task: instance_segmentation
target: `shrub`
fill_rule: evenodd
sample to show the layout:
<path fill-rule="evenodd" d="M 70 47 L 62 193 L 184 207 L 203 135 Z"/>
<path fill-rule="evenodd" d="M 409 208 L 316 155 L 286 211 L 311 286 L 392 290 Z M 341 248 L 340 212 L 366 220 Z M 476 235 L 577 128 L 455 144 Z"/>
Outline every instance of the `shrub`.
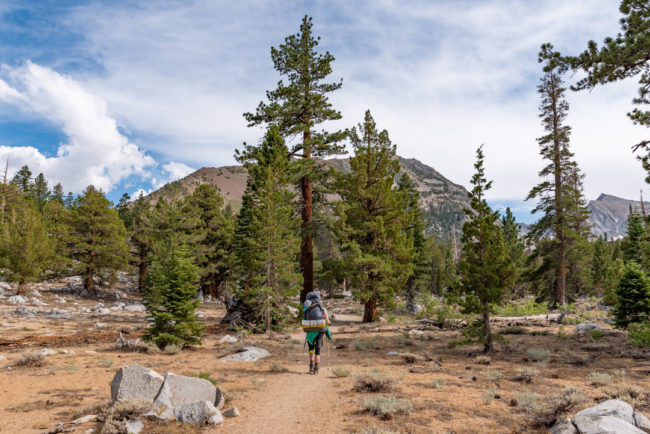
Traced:
<path fill-rule="evenodd" d="M 595 340 L 598 340 L 602 338 L 605 334 L 603 330 L 592 330 L 590 333 L 591 338 Z"/>
<path fill-rule="evenodd" d="M 101 415 L 104 420 L 104 424 L 100 432 L 108 434 L 117 434 L 126 432 L 125 421 L 142 415 L 150 409 L 152 405 L 150 401 L 142 399 L 135 399 L 131 398 L 123 400 L 116 401 L 101 411 Z"/>
<path fill-rule="evenodd" d="M 44 356 L 35 352 L 31 353 L 27 353 L 23 355 L 16 361 L 13 364 L 14 367 L 44 367 L 47 363 Z"/>
<path fill-rule="evenodd" d="M 487 389 L 487 393 L 483 395 L 483 400 L 485 404 L 490 404 L 495 398 L 498 388 L 497 386 L 493 386 Z"/>
<path fill-rule="evenodd" d="M 572 387 L 567 387 L 560 392 L 552 395 L 548 395 L 544 404 L 535 407 L 533 416 L 534 421 L 537 425 L 547 427 L 553 425 L 557 419 L 575 408 L 584 401 L 584 397 L 578 388 Z"/>
<path fill-rule="evenodd" d="M 533 412 L 538 406 L 540 400 L 540 396 L 536 393 L 526 390 L 515 395 L 515 399 L 517 403 L 517 405 L 527 411 Z"/>
<path fill-rule="evenodd" d="M 201 372 L 198 374 L 198 378 L 204 379 L 216 386 L 217 380 L 211 377 L 210 373 L 206 372 Z"/>
<path fill-rule="evenodd" d="M 561 326 L 558 328 L 557 338 L 563 340 L 567 340 L 568 338 L 565 328 L 563 325 L 559 325 Z"/>
<path fill-rule="evenodd" d="M 194 311 L 201 302 L 195 298 L 198 292 L 199 272 L 188 247 L 184 245 L 173 252 L 171 256 L 166 262 L 155 259 L 147 276 L 143 300 L 148 312 L 148 320 L 153 324 L 145 332 L 145 339 L 153 342 L 161 348 L 165 348 L 171 344 L 180 346 L 200 344 L 203 327 Z"/>
<path fill-rule="evenodd" d="M 491 361 L 491 360 L 490 356 L 482 355 L 480 355 L 475 358 L 475 362 L 478 364 L 483 365 L 489 365 Z"/>
<path fill-rule="evenodd" d="M 526 328 L 518 326 L 509 326 L 501 329 L 499 329 L 497 333 L 503 335 L 523 335 L 528 334 L 528 330 Z"/>
<path fill-rule="evenodd" d="M 280 364 L 273 364 L 269 367 L 269 371 L 276 373 L 281 373 L 288 372 L 288 368 L 287 368 Z"/>
<path fill-rule="evenodd" d="M 639 347 L 650 347 L 650 321 L 646 321 L 641 323 L 635 323 L 629 324 L 628 329 L 629 334 L 630 338 L 629 343 L 632 345 Z"/>
<path fill-rule="evenodd" d="M 489 380 L 494 381 L 498 381 L 502 376 L 501 372 L 497 370 L 488 370 L 486 375 Z"/>
<path fill-rule="evenodd" d="M 381 417 L 383 419 L 392 419 L 396 414 L 409 415 L 413 410 L 413 406 L 409 401 L 396 399 L 393 395 L 390 397 L 378 397 L 367 399 L 363 401 L 363 408 L 371 414 Z"/>
<path fill-rule="evenodd" d="M 531 299 L 520 300 L 511 302 L 503 306 L 495 306 L 494 311 L 495 315 L 507 317 L 524 316 L 548 313 L 548 305 L 545 303 L 537 303 L 534 299 L 530 298 Z"/>
<path fill-rule="evenodd" d="M 359 392 L 387 392 L 391 391 L 396 379 L 387 375 L 376 369 L 373 369 L 368 372 L 357 374 L 355 377 L 355 389 Z"/>
<path fill-rule="evenodd" d="M 382 348 L 377 344 L 377 340 L 374 338 L 370 338 L 368 339 L 363 340 L 356 342 L 355 342 L 354 346 L 355 350 L 360 351 L 378 350 Z"/>
<path fill-rule="evenodd" d="M 172 355 L 176 354 L 182 351 L 182 346 L 174 344 L 169 344 L 164 347 L 163 351 L 165 354 Z"/>
<path fill-rule="evenodd" d="M 645 404 L 647 397 L 643 388 L 626 382 L 617 383 L 605 389 L 605 392 L 610 398 L 623 400 L 635 408 L 641 407 Z"/>
<path fill-rule="evenodd" d="M 350 371 L 342 367 L 337 367 L 333 368 L 332 372 L 334 376 L 339 378 L 343 377 L 347 377 L 350 375 Z"/>
<path fill-rule="evenodd" d="M 105 360 L 101 360 L 101 362 L 100 362 L 102 366 L 107 368 L 112 366 L 113 364 L 113 360 L 111 359 L 103 359 Z"/>
<path fill-rule="evenodd" d="M 539 370 L 535 368 L 525 368 L 517 370 L 515 376 L 511 379 L 514 381 L 518 381 L 523 382 L 527 384 L 530 383 L 533 379 L 539 375 Z"/>
<path fill-rule="evenodd" d="M 400 353 L 400 356 L 405 363 L 410 364 L 423 361 L 425 359 L 421 356 L 416 354 L 410 353 Z"/>
<path fill-rule="evenodd" d="M 444 380 L 442 379 L 438 379 L 434 378 L 431 383 L 431 387 L 436 389 L 440 390 L 444 388 Z"/>
<path fill-rule="evenodd" d="M 606 373 L 592 372 L 586 378 L 590 383 L 591 384 L 595 386 L 603 386 L 609 384 L 612 380 L 612 376 Z"/>
<path fill-rule="evenodd" d="M 550 351 L 545 349 L 541 349 L 531 348 L 527 350 L 527 356 L 529 360 L 539 362 L 543 362 L 549 359 L 550 355 Z"/>

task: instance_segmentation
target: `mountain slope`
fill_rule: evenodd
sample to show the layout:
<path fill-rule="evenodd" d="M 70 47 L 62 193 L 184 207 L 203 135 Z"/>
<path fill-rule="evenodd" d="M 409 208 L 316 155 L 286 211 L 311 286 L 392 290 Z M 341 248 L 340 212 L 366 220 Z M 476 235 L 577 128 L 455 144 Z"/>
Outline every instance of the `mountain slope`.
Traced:
<path fill-rule="evenodd" d="M 591 212 L 590 221 L 594 235 L 599 236 L 607 233 L 609 238 L 615 239 L 624 237 L 627 233 L 627 221 L 630 204 L 636 212 L 641 212 L 641 202 L 629 200 L 606 194 L 602 194 L 595 200 L 588 202 L 588 208 Z M 650 209 L 650 203 L 644 201 L 644 205 L 645 209 Z"/>
<path fill-rule="evenodd" d="M 464 218 L 463 209 L 469 208 L 469 202 L 467 196 L 467 190 L 463 187 L 450 181 L 434 169 L 415 159 L 406 159 L 398 156 L 402 170 L 412 178 L 421 196 L 420 205 L 427 221 L 427 234 L 433 234 L 442 239 L 449 240 L 453 233 L 459 234 Z M 246 169 L 240 166 L 227 166 L 219 168 L 205 167 L 177 181 L 172 182 L 153 192 L 145 198 L 154 203 L 161 197 L 179 199 L 191 194 L 200 184 L 210 184 L 216 188 L 228 203 L 237 209 L 241 206 L 241 200 L 246 186 L 247 174 Z M 331 159 L 324 161 L 338 170 L 345 172 L 350 170 L 349 159 Z"/>

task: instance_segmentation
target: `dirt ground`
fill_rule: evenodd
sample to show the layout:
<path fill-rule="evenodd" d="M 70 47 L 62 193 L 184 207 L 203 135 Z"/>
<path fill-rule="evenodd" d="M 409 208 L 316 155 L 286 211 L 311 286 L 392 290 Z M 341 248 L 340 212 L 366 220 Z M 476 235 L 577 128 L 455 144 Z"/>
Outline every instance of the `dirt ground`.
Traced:
<path fill-rule="evenodd" d="M 119 329 L 130 332 L 125 337 L 136 338 L 146 324 L 144 313 L 118 310 L 102 314 L 83 311 L 97 305 L 99 298 L 81 298 L 59 292 L 53 287 L 39 287 L 40 300 L 48 306 L 25 306 L 38 310 L 69 309 L 72 319 L 26 318 L 13 313 L 18 306 L 0 299 L 0 354 L 7 359 L 0 362 L 0 433 L 34 433 L 53 432 L 61 421 L 75 433 L 85 433 L 96 425 L 88 422 L 72 428 L 68 423 L 84 414 L 93 414 L 110 400 L 110 383 L 117 368 L 134 362 L 160 372 L 193 375 L 207 371 L 229 398 L 225 408 L 238 407 L 241 417 L 228 419 L 216 427 L 147 424 L 144 432 L 173 432 L 283 433 L 315 430 L 336 433 L 409 432 L 415 433 L 516 432 L 545 432 L 531 425 L 531 417 L 520 401 L 533 392 L 544 398 L 569 386 L 578 387 L 586 398 L 580 409 L 606 399 L 616 384 L 631 384 L 647 392 L 636 402 L 637 410 L 649 415 L 650 371 L 650 352 L 626 345 L 627 334 L 612 330 L 603 321 L 597 322 L 608 332 L 601 338 L 574 335 L 573 326 L 554 325 L 505 330 L 515 334 L 504 335 L 508 342 L 497 345 L 498 351 L 488 359 L 478 358 L 479 346 L 450 346 L 450 342 L 461 339 L 461 331 L 431 328 L 419 336 L 408 335 L 409 329 L 422 328 L 413 317 L 398 316 L 377 325 L 362 325 L 358 313 L 360 306 L 349 300 L 325 301 L 329 311 L 337 315 L 332 330 L 335 340 L 324 352 L 319 376 L 309 375 L 303 332 L 297 328 L 285 334 L 239 336 L 240 343 L 219 345 L 218 340 L 230 332 L 218 324 L 224 309 L 215 303 L 205 303 L 199 308 L 208 327 L 203 345 L 171 355 L 130 352 L 114 348 Z M 363 411 L 363 400 L 377 396 L 391 396 L 411 402 L 414 412 L 384 420 Z M 376 369 L 396 379 L 394 389 L 386 393 L 364 393 L 355 391 L 355 375 Z M 273 356 L 257 362 L 225 362 L 219 358 L 251 344 L 268 350 Z M 22 355 L 46 347 L 56 351 L 42 367 L 11 367 Z M 513 379 L 518 369 L 535 367 L 540 373 L 527 384 Z M 610 383 L 594 387 L 586 376 L 595 372 L 611 374 Z M 549 350 L 548 360 L 538 363 L 530 360 L 529 349 Z M 137 302 L 137 293 L 123 291 L 119 302 Z M 336 377 L 334 367 L 350 371 L 350 376 Z M 109 307 L 117 301 L 106 295 L 102 302 Z M 287 368 L 286 372 L 272 372 L 274 364 Z M 408 361 L 396 352 L 413 354 Z"/>

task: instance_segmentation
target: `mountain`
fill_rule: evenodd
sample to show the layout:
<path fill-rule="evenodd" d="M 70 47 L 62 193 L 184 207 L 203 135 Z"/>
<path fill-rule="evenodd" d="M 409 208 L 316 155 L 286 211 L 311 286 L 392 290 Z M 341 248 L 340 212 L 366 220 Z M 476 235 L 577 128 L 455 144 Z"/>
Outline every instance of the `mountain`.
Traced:
<path fill-rule="evenodd" d="M 397 156 L 403 171 L 411 177 L 420 193 L 420 205 L 427 221 L 427 234 L 434 234 L 441 239 L 450 240 L 454 233 L 459 236 L 464 218 L 464 209 L 469 208 L 469 203 L 466 189 L 460 185 L 453 183 L 434 169 L 415 159 L 407 159 Z M 225 199 L 226 203 L 230 203 L 235 209 L 239 209 L 246 185 L 247 175 L 246 169 L 241 166 L 226 166 L 221 168 L 205 167 L 181 179 L 168 184 L 150 194 L 145 198 L 152 202 L 157 201 L 160 197 L 177 199 L 181 199 L 193 193 L 197 186 L 204 184 L 209 184 L 215 187 Z M 349 159 L 324 159 L 324 163 L 346 173 L 350 170 Z"/>
<path fill-rule="evenodd" d="M 588 202 L 588 208 L 591 213 L 590 221 L 594 235 L 599 236 L 607 233 L 609 238 L 615 239 L 624 237 L 627 233 L 627 222 L 630 204 L 636 212 L 642 212 L 641 202 L 625 199 L 610 195 L 602 194 L 595 200 Z M 650 203 L 644 201 L 644 209 L 650 209 Z"/>

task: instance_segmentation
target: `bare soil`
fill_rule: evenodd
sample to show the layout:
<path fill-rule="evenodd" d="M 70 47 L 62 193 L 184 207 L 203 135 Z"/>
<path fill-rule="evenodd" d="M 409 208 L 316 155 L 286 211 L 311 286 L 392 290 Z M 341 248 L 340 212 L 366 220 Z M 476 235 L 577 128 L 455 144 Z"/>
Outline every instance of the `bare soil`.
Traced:
<path fill-rule="evenodd" d="M 85 414 L 93 414 L 110 400 L 110 382 L 119 367 L 135 362 L 162 373 L 169 371 L 186 375 L 208 372 L 229 397 L 225 409 L 236 406 L 242 415 L 215 427 L 147 424 L 145 432 L 166 433 L 196 432 L 277 433 L 314 431 L 338 433 L 403 432 L 421 433 L 440 432 L 545 432 L 543 428 L 533 426 L 531 416 L 521 405 L 521 394 L 527 391 L 544 397 L 568 386 L 578 386 L 587 399 L 580 408 L 587 407 L 607 398 L 608 385 L 594 387 L 585 377 L 594 372 L 611 374 L 613 383 L 630 383 L 650 393 L 650 352 L 628 346 L 626 333 L 611 330 L 602 320 L 595 321 L 609 332 L 602 339 L 574 335 L 572 326 L 565 326 L 561 335 L 557 325 L 525 327 L 525 334 L 505 335 L 506 340 L 488 360 L 475 358 L 481 353 L 478 346 L 450 346 L 451 342 L 463 338 L 460 330 L 431 329 L 421 338 L 409 337 L 408 331 L 418 326 L 414 317 L 398 316 L 391 322 L 363 326 L 359 313 L 361 306 L 350 300 L 325 300 L 328 309 L 337 315 L 332 328 L 335 341 L 323 351 L 320 374 L 316 376 L 308 374 L 308 358 L 303 345 L 304 334 L 297 328 L 284 333 L 242 336 L 237 344 L 219 344 L 218 340 L 226 334 L 234 334 L 218 324 L 224 309 L 215 303 L 205 303 L 199 308 L 208 327 L 203 345 L 173 355 L 130 352 L 114 349 L 119 329 L 130 333 L 124 336 L 135 340 L 146 324 L 145 314 L 117 310 L 103 315 L 81 311 L 97 304 L 101 298 L 81 298 L 57 292 L 56 284 L 40 288 L 40 299 L 49 306 L 26 306 L 37 310 L 74 309 L 72 319 L 26 318 L 13 314 L 17 306 L 0 301 L 0 354 L 8 359 L 0 363 L 0 433 L 51 433 L 61 421 L 75 433 L 85 433 L 94 423 L 70 426 L 69 422 Z M 362 400 L 375 396 L 392 396 L 412 402 L 414 410 L 411 415 L 396 415 L 386 421 L 363 411 Z M 354 374 L 375 369 L 395 378 L 397 384 L 389 393 L 359 393 L 354 388 Z M 255 363 L 221 361 L 221 357 L 249 345 L 266 348 L 273 356 Z M 22 355 L 45 347 L 72 352 L 47 356 L 44 367 L 11 367 Z M 517 370 L 527 367 L 539 369 L 539 375 L 528 384 L 513 380 Z M 540 364 L 530 361 L 527 351 L 532 348 L 549 350 L 549 361 Z M 649 414 L 648 395 L 637 403 L 637 410 Z M 127 295 L 118 301 L 137 301 L 138 294 L 125 291 L 125 283 L 120 289 Z M 333 373 L 335 366 L 351 371 L 351 376 L 338 378 Z M 115 300 L 107 292 L 101 299 L 109 308 Z M 282 365 L 288 371 L 277 373 L 269 370 L 272 364 Z M 409 353 L 416 357 L 401 357 L 390 352 Z M 66 303 L 58 302 L 55 296 L 65 296 Z"/>

